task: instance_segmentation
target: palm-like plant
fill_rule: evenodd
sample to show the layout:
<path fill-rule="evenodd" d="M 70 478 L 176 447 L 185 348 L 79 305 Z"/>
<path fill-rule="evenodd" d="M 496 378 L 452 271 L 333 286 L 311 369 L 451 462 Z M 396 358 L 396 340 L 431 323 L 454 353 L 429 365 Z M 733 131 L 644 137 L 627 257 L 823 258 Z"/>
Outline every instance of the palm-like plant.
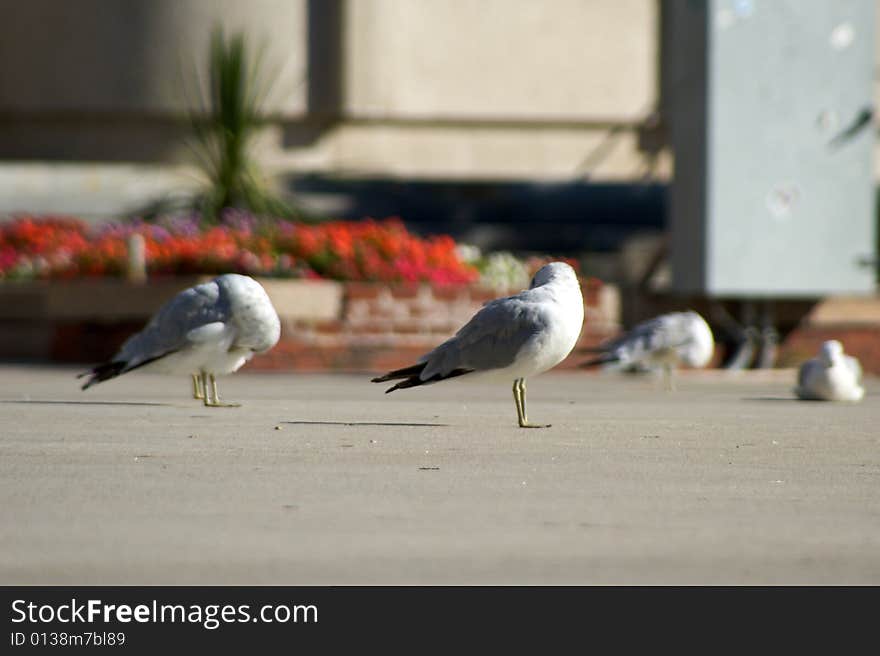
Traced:
<path fill-rule="evenodd" d="M 267 76 L 264 62 L 264 47 L 254 52 L 249 48 L 244 33 L 237 33 L 227 38 L 221 26 L 212 31 L 209 50 L 207 84 L 198 86 L 195 99 L 190 99 L 187 120 L 191 135 L 189 144 L 206 184 L 203 191 L 191 197 L 176 201 L 165 199 L 142 211 L 142 215 L 149 218 L 171 210 L 186 209 L 198 212 L 206 223 L 216 223 L 225 208 L 246 209 L 259 216 L 306 220 L 311 218 L 272 189 L 251 155 L 255 136 L 270 122 L 263 108 L 274 77 Z"/>

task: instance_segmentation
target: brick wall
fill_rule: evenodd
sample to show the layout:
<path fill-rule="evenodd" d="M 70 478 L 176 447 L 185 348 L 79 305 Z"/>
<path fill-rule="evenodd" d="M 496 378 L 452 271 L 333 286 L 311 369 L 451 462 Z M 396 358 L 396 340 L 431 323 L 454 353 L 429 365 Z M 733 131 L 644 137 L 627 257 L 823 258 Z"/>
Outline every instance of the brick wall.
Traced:
<path fill-rule="evenodd" d="M 816 356 L 822 343 L 826 340 L 836 339 L 843 344 L 846 353 L 858 358 L 865 372 L 876 374 L 880 374 L 880 326 L 852 325 L 842 325 L 808 326 L 800 327 L 791 332 L 781 345 L 778 362 L 778 366 L 797 366 L 807 359 Z"/>
<path fill-rule="evenodd" d="M 360 371 L 381 371 L 411 364 L 419 356 L 451 336 L 480 309 L 485 302 L 519 290 L 499 292 L 477 287 L 453 288 L 433 287 L 429 285 L 390 285 L 366 283 L 344 283 L 341 307 L 337 319 L 321 321 L 284 319 L 282 323 L 282 340 L 271 352 L 254 358 L 248 366 L 255 369 L 292 369 L 306 371 L 337 370 Z M 616 288 L 589 281 L 583 284 L 585 303 L 585 324 L 579 343 L 571 357 L 559 366 L 573 366 L 583 356 L 579 350 L 597 343 L 616 333 L 619 328 L 619 304 Z"/>
<path fill-rule="evenodd" d="M 847 353 L 858 358 L 865 372 L 880 374 L 880 296 L 856 297 L 838 296 L 824 299 L 816 303 L 797 325 L 786 335 L 780 347 L 778 366 L 795 366 L 816 355 L 822 342 L 831 339 L 839 340 Z"/>
<path fill-rule="evenodd" d="M 381 371 L 406 365 L 456 332 L 487 301 L 519 290 L 494 291 L 479 287 L 444 288 L 420 285 L 265 279 L 261 281 L 282 319 L 281 342 L 268 353 L 256 356 L 246 367 L 257 370 L 281 369 L 307 371 Z M 0 285 L 0 358 L 75 363 L 95 363 L 109 359 L 128 336 L 140 329 L 166 299 L 203 278 L 183 278 L 171 280 L 156 280 L 140 285 L 120 280 Z M 585 300 L 585 324 L 578 347 L 562 367 L 575 365 L 584 355 L 577 351 L 616 334 L 619 328 L 619 298 L 616 288 L 591 279 L 581 282 Z"/>
<path fill-rule="evenodd" d="M 382 371 L 406 365 L 453 334 L 487 301 L 519 290 L 495 291 L 474 287 L 452 289 L 427 286 L 266 279 L 262 282 L 282 317 L 282 339 L 271 352 L 255 357 L 246 367 L 257 370 L 286 369 L 305 371 Z M 110 358 L 129 335 L 140 329 L 165 300 L 205 277 L 185 277 L 152 281 L 140 286 L 120 280 L 0 284 L 0 360 L 82 363 L 96 363 Z M 782 310 L 778 316 L 795 324 L 784 330 L 777 366 L 792 367 L 815 355 L 822 341 L 833 338 L 842 341 L 847 352 L 859 358 L 866 373 L 880 374 L 880 297 L 856 298 L 830 297 L 819 302 Z M 572 367 L 587 357 L 583 350 L 619 333 L 622 322 L 619 288 L 590 279 L 582 281 L 585 303 L 585 322 L 578 346 L 560 368 Z M 642 309 L 651 315 L 681 307 L 655 306 Z M 722 360 L 724 345 L 719 343 L 712 367 Z"/>
<path fill-rule="evenodd" d="M 846 351 L 859 359 L 865 372 L 880 376 L 880 293 L 866 296 L 831 296 L 820 299 L 776 299 L 772 305 L 774 325 L 779 332 L 781 340 L 777 354 L 776 367 L 781 368 L 797 367 L 806 360 L 816 355 L 822 342 L 828 339 L 836 339 L 842 342 Z M 741 303 L 731 299 L 712 301 L 703 297 L 680 297 L 643 290 L 630 286 L 623 286 L 620 291 L 622 298 L 621 320 L 625 327 L 666 312 L 691 309 L 700 313 L 709 321 L 716 338 L 715 352 L 709 368 L 721 366 L 738 346 L 729 332 L 716 322 L 719 306 L 725 308 L 729 316 L 741 321 L 743 315 Z"/>

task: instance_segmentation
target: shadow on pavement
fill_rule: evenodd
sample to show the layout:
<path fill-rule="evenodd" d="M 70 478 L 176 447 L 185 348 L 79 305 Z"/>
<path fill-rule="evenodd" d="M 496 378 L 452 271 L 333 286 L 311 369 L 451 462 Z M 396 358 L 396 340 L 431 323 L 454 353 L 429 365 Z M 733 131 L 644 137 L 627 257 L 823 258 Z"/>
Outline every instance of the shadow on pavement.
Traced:
<path fill-rule="evenodd" d="M 299 425 L 330 425 L 353 426 L 360 426 L 413 427 L 448 427 L 450 424 L 430 423 L 391 422 L 354 422 L 332 421 L 283 421 L 280 423 Z"/>
<path fill-rule="evenodd" d="M 0 400 L 0 403 L 17 404 L 49 404 L 72 405 L 104 405 L 127 406 L 170 406 L 173 404 L 154 402 L 138 402 L 116 401 L 90 401 L 86 400 L 82 401 L 66 400 Z"/>

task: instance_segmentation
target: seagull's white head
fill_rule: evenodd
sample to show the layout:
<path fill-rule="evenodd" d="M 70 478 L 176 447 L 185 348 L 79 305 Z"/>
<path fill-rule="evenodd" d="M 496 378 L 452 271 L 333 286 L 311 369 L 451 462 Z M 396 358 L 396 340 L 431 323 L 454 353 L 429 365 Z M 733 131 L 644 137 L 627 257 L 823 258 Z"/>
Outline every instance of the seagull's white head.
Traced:
<path fill-rule="evenodd" d="M 702 368 L 708 365 L 714 352 L 714 338 L 710 327 L 700 314 L 693 311 L 689 311 L 683 314 L 687 322 L 687 327 L 690 338 L 685 348 L 679 350 L 683 365 L 694 368 Z"/>
<path fill-rule="evenodd" d="M 557 282 L 570 283 L 575 285 L 579 285 L 576 273 L 571 266 L 563 262 L 552 262 L 545 265 L 535 273 L 530 284 L 530 289 L 542 286 L 552 282 Z"/>
<path fill-rule="evenodd" d="M 232 319 L 238 330 L 236 342 L 247 347 L 256 352 L 264 352 L 275 346 L 280 338 L 281 325 L 279 316 L 264 288 L 255 280 L 248 276 L 234 273 L 219 276 L 213 280 L 225 293 Z"/>
<path fill-rule="evenodd" d="M 839 340 L 826 340 L 820 347 L 819 357 L 826 366 L 831 366 L 840 359 L 844 352 L 843 346 Z"/>

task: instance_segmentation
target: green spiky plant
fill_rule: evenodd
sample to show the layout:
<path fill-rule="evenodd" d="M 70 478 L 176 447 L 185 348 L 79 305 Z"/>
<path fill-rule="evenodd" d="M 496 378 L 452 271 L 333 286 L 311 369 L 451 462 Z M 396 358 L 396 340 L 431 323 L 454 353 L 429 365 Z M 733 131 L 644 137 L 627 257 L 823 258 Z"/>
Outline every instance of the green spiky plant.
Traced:
<path fill-rule="evenodd" d="M 251 154 L 255 137 L 271 120 L 264 110 L 265 101 L 275 76 L 267 75 L 264 59 L 265 48 L 249 49 L 244 33 L 237 33 L 227 37 L 222 27 L 216 26 L 212 32 L 209 47 L 207 84 L 198 86 L 194 99 L 190 98 L 187 121 L 191 136 L 188 143 L 205 182 L 205 189 L 191 197 L 176 200 L 164 199 L 141 211 L 140 215 L 149 219 L 170 211 L 184 209 L 198 212 L 205 223 L 216 223 L 225 208 L 235 208 L 247 210 L 258 216 L 312 221 L 316 219 L 273 190 Z"/>

